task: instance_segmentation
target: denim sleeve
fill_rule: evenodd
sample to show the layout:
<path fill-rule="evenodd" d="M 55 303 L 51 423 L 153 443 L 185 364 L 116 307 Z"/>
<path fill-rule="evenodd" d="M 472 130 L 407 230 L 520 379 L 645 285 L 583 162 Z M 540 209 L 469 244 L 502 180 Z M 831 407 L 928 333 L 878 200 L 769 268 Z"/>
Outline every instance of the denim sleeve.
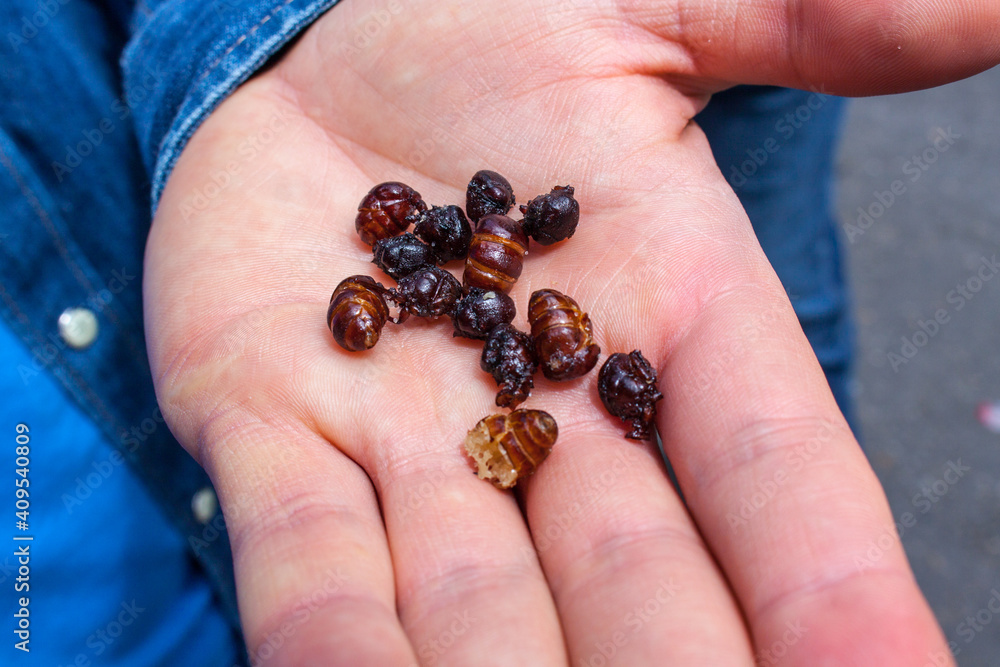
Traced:
<path fill-rule="evenodd" d="M 152 210 L 156 209 L 159 197 L 173 166 L 192 134 L 214 108 L 279 50 L 339 0 L 150 0 L 138 4 L 132 23 L 132 38 L 122 57 L 125 95 L 133 110 L 135 127 L 143 160 L 151 177 Z"/>

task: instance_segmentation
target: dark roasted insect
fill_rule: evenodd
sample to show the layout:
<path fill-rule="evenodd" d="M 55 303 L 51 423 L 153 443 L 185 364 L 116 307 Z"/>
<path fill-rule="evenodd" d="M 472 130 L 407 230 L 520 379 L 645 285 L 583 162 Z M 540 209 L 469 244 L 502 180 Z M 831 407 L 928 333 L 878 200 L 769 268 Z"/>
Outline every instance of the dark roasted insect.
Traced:
<path fill-rule="evenodd" d="M 356 229 L 364 243 L 374 245 L 378 240 L 398 235 L 406 230 L 410 224 L 415 223 L 427 208 L 419 193 L 403 183 L 395 182 L 386 182 L 373 187 L 363 199 L 359 205 L 355 223 Z"/>
<path fill-rule="evenodd" d="M 388 298 L 399 304 L 400 308 L 410 314 L 422 317 L 434 317 L 452 313 L 462 295 L 462 287 L 458 280 L 449 272 L 435 266 L 425 266 L 400 279 L 397 288 L 389 290 Z"/>
<path fill-rule="evenodd" d="M 513 300 L 507 295 L 502 292 L 473 288 L 457 303 L 452 316 L 455 331 L 454 336 L 460 336 L 478 339 L 485 339 L 493 328 L 501 324 L 510 323 L 516 315 L 516 310 Z"/>
<path fill-rule="evenodd" d="M 473 177 L 467 186 L 466 203 L 466 211 L 473 224 L 487 214 L 498 214 L 505 215 L 515 203 L 515 198 L 511 185 L 502 175 L 490 170 L 480 170 Z"/>
<path fill-rule="evenodd" d="M 421 241 L 411 232 L 397 236 L 381 239 L 375 243 L 373 250 L 373 263 L 394 279 L 398 280 L 411 273 L 420 267 L 433 264 L 433 253 L 430 247 Z"/>
<path fill-rule="evenodd" d="M 386 288 L 367 275 L 355 275 L 347 278 L 339 283 L 332 294 L 327 313 L 327 323 L 337 343 L 348 351 L 360 351 L 369 349 L 377 343 L 382 329 L 389 317 L 389 310 L 384 297 L 387 292 Z"/>
<path fill-rule="evenodd" d="M 468 288 L 473 287 L 495 290 L 506 293 L 510 291 L 523 269 L 523 257 L 527 250 L 528 239 L 519 223 L 504 215 L 490 214 L 480 219 L 472 238 L 463 276 L 463 285 Z"/>
<path fill-rule="evenodd" d="M 588 315 L 582 311 L 573 299 L 555 290 L 543 289 L 533 293 L 529 301 L 528 318 L 536 352 L 542 372 L 549 379 L 559 381 L 570 380 L 584 375 L 594 367 L 600 353 L 600 348 L 593 340 L 591 323 Z"/>
<path fill-rule="evenodd" d="M 558 436 L 558 427 L 553 417 L 545 411 L 520 409 L 507 414 L 495 414 L 482 419 L 468 434 L 465 441 L 466 450 L 476 463 L 478 476 L 482 479 L 491 481 L 498 488 L 507 489 L 534 472 L 550 452 Z"/>
<path fill-rule="evenodd" d="M 611 414 L 620 418 L 630 426 L 626 438 L 641 440 L 652 438 L 651 428 L 656 412 L 655 403 L 663 398 L 657 386 L 657 376 L 655 371 L 639 350 L 635 350 L 628 354 L 616 353 L 610 356 L 600 369 L 598 379 L 598 388 L 600 399 Z"/>
<path fill-rule="evenodd" d="M 521 205 L 520 209 L 524 216 L 523 224 L 525 232 L 539 244 L 547 246 L 571 237 L 575 231 L 579 221 L 579 205 L 574 196 L 574 188 L 568 185 L 554 187 L 550 193 L 536 197 L 525 205 Z"/>
<path fill-rule="evenodd" d="M 490 333 L 485 343 L 481 357 L 481 368 L 492 375 L 499 387 L 495 402 L 498 407 L 515 408 L 527 398 L 533 386 L 533 375 L 538 367 L 531 337 L 520 331 L 510 324 L 502 324 L 495 327 Z"/>
<path fill-rule="evenodd" d="M 440 265 L 455 259 L 463 259 L 467 257 L 472 236 L 472 228 L 461 208 L 457 206 L 449 206 L 439 207 L 435 206 L 422 215 L 414 230 L 415 234 L 429 245 L 434 253 L 436 263 Z"/>

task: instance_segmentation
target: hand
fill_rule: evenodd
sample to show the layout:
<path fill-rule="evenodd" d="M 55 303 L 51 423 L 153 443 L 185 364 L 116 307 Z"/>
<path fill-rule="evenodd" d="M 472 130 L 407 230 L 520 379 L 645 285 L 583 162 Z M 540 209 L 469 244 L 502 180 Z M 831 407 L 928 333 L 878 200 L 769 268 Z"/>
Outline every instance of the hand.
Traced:
<path fill-rule="evenodd" d="M 423 665 L 702 665 L 799 664 L 923 665 L 948 648 L 909 571 L 882 489 L 843 421 L 786 297 L 692 118 L 712 93 L 734 82 L 768 83 L 854 94 L 895 91 L 966 76 L 1000 59 L 996 4 L 856 3 L 647 3 L 457 2 L 383 4 L 351 0 L 325 14 L 276 65 L 235 91 L 198 130 L 170 176 L 149 239 L 146 268 L 146 326 L 158 396 L 173 432 L 209 472 L 220 494 L 234 551 L 242 620 L 252 656 L 269 664 Z M 540 378 L 527 405 L 552 412 L 561 430 L 551 457 L 515 496 L 474 478 L 461 446 L 468 428 L 493 411 L 494 383 L 478 366 L 480 344 L 452 338 L 449 322 L 388 325 L 372 351 L 351 354 L 337 347 L 324 323 L 332 287 L 352 273 L 380 276 L 352 227 L 357 203 L 374 183 L 400 179 L 416 188 L 429 204 L 463 204 L 465 183 L 481 167 L 509 177 L 521 203 L 559 183 L 575 185 L 583 216 L 575 237 L 551 248 L 532 246 L 514 291 L 520 329 L 530 292 L 552 286 L 574 297 L 591 316 L 604 354 L 641 348 L 660 374 L 659 429 L 688 506 L 671 489 L 656 447 L 623 440 L 624 427 L 605 413 L 596 396 L 596 372 L 560 386 Z"/>

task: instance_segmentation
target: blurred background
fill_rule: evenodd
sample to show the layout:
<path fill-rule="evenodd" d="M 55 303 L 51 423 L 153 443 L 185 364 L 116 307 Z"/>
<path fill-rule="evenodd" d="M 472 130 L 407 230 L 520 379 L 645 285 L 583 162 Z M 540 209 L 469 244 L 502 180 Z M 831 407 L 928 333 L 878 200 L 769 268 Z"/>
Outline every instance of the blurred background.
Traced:
<path fill-rule="evenodd" d="M 962 666 L 1000 666 L 1000 263 L 1000 67 L 964 81 L 918 93 L 851 101 L 839 155 L 837 207 L 857 319 L 857 381 L 854 389 L 863 445 L 884 485 L 915 574 Z"/>

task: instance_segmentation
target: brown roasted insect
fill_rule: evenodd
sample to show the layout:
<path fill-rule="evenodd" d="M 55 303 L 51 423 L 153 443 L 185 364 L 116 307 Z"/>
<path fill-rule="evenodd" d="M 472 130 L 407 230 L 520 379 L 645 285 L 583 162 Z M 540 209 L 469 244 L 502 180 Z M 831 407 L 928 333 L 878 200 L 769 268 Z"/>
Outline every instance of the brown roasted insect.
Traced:
<path fill-rule="evenodd" d="M 550 193 L 538 196 L 525 205 L 521 205 L 520 209 L 524 216 L 523 224 L 526 233 L 539 244 L 547 246 L 571 237 L 575 231 L 579 221 L 579 205 L 574 196 L 574 188 L 568 185 L 554 187 Z"/>
<path fill-rule="evenodd" d="M 495 414 L 482 419 L 468 434 L 465 441 L 466 450 L 477 465 L 477 474 L 482 479 L 490 481 L 499 489 L 508 489 L 524 478 L 531 475 L 548 455 L 558 437 L 558 427 L 553 417 L 545 411 L 519 409 L 507 414 Z"/>
<path fill-rule="evenodd" d="M 601 349 L 593 340 L 591 323 L 588 315 L 582 311 L 573 299 L 555 290 L 543 289 L 533 293 L 530 298 L 527 315 L 540 367 L 544 375 L 551 380 L 562 381 L 574 379 L 587 373 L 595 366 Z"/>
<path fill-rule="evenodd" d="M 513 321 L 516 314 L 516 309 L 513 301 L 506 293 L 472 287 L 463 298 L 459 300 L 452 314 L 452 319 L 455 331 L 453 335 L 484 340 L 496 326 Z"/>
<path fill-rule="evenodd" d="M 630 429 L 625 437 L 637 440 L 650 439 L 652 423 L 656 413 L 655 403 L 663 398 L 657 386 L 657 376 L 655 371 L 639 350 L 635 350 L 628 354 L 616 353 L 610 356 L 599 371 L 598 382 L 599 395 L 606 408 L 611 414 L 620 418 L 629 425 Z"/>
<path fill-rule="evenodd" d="M 413 232 L 431 247 L 437 264 L 443 264 L 455 259 L 463 259 L 467 257 L 472 236 L 472 228 L 461 208 L 457 206 L 449 206 L 439 207 L 435 206 L 422 215 Z"/>
<path fill-rule="evenodd" d="M 507 214 L 515 203 L 515 197 L 510 183 L 501 175 L 496 172 L 488 170 L 481 170 L 473 176 L 467 187 L 466 202 L 466 211 L 473 224 L 487 214 Z"/>
<path fill-rule="evenodd" d="M 396 288 L 389 290 L 388 298 L 398 304 L 402 310 L 410 314 L 422 317 L 434 317 L 452 313 L 462 295 L 462 287 L 458 280 L 449 272 L 435 266 L 425 266 L 400 279 Z"/>
<path fill-rule="evenodd" d="M 332 294 L 327 313 L 327 323 L 337 343 L 348 351 L 361 351 L 372 348 L 378 341 L 382 328 L 389 319 L 389 310 L 384 296 L 387 292 L 386 288 L 367 275 L 355 275 L 347 278 L 339 283 Z"/>
<path fill-rule="evenodd" d="M 480 219 L 472 238 L 463 276 L 463 285 L 468 288 L 475 287 L 508 293 L 523 270 L 523 256 L 527 251 L 528 239 L 523 230 L 521 224 L 504 215 L 490 214 Z"/>
<path fill-rule="evenodd" d="M 419 219 L 420 215 L 427 208 L 419 193 L 403 183 L 395 182 L 386 182 L 375 186 L 368 192 L 359 205 L 355 223 L 356 229 L 364 243 L 372 246 L 379 240 L 400 234 Z"/>
<path fill-rule="evenodd" d="M 533 375 L 538 367 L 532 340 L 527 334 L 518 330 L 512 324 L 502 324 L 497 326 L 490 332 L 483 349 L 480 365 L 483 370 L 491 374 L 500 388 L 495 401 L 498 407 L 515 408 L 527 398 L 533 386 Z"/>
<path fill-rule="evenodd" d="M 433 252 L 429 246 L 421 241 L 413 233 L 406 233 L 398 236 L 381 239 L 374 244 L 373 253 L 373 263 L 394 279 L 398 280 L 411 273 L 422 266 L 433 264 L 434 260 Z"/>

